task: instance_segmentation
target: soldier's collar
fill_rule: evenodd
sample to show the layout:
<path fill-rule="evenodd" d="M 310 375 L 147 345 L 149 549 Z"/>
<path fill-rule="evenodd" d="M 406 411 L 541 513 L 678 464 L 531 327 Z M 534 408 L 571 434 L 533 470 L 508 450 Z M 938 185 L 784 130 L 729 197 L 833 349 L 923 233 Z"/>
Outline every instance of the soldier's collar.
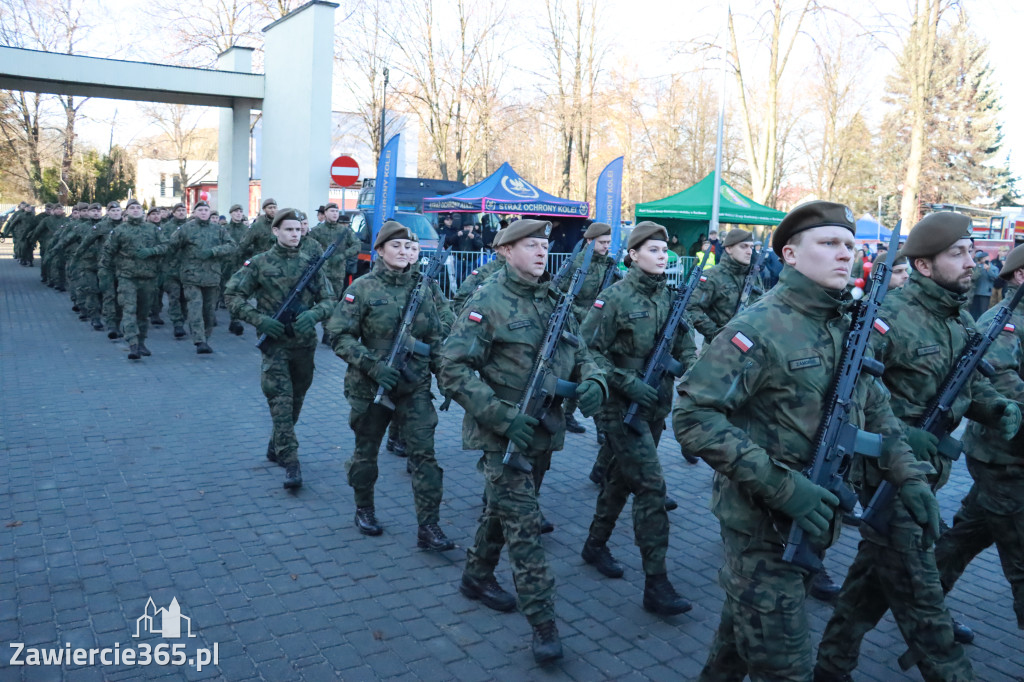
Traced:
<path fill-rule="evenodd" d="M 967 294 L 958 294 L 944 288 L 915 270 L 911 274 L 908 282 L 905 286 L 904 294 L 914 297 L 926 309 L 939 316 L 958 317 L 961 308 L 967 300 Z"/>
<path fill-rule="evenodd" d="M 772 291 L 787 305 L 810 317 L 825 320 L 830 319 L 842 313 L 845 305 L 851 298 L 848 293 L 825 289 L 792 267 L 787 265 L 783 269 L 779 279 L 779 285 Z"/>
<path fill-rule="evenodd" d="M 667 276 L 663 273 L 659 275 L 652 275 L 643 271 L 639 266 L 634 263 L 628 270 L 626 276 L 642 294 L 652 294 L 664 287 L 667 281 Z"/>
<path fill-rule="evenodd" d="M 542 298 L 546 297 L 550 289 L 549 278 L 542 278 L 542 281 L 532 282 L 519 275 L 506 261 L 502 269 L 505 285 L 515 293 L 525 297 Z"/>

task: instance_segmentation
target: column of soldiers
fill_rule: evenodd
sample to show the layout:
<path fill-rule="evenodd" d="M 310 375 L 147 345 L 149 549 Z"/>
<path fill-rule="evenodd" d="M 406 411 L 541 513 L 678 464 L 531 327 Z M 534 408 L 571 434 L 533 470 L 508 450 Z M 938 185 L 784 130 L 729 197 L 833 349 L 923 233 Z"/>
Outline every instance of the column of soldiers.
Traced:
<path fill-rule="evenodd" d="M 862 638 L 890 608 L 910 649 L 900 663 L 917 666 L 925 680 L 973 680 L 971 665 L 959 641 L 971 634 L 955 625 L 943 598 L 979 551 L 995 543 L 1013 591 L 1018 624 L 1024 630 L 1024 537 L 1024 476 L 1019 445 L 1024 378 L 1024 313 L 1016 312 L 990 353 L 994 379 L 977 374 L 953 407 L 949 425 L 971 418 L 964 444 L 974 484 L 949 530 L 941 534 L 936 493 L 948 479 L 953 461 L 934 437 L 914 426 L 976 325 L 963 310 L 972 270 L 969 219 L 954 213 L 934 213 L 916 224 L 901 252 L 869 349 L 886 367 L 880 379 L 860 378 L 849 412 L 855 425 L 883 436 L 881 459 L 856 457 L 848 478 L 865 506 L 883 480 L 897 487 L 889 535 L 861 524 L 862 540 L 814 660 L 804 602 L 816 575 L 782 558 L 791 525 L 798 525 L 822 556 L 843 528 L 836 495 L 806 478 L 823 412 L 851 322 L 849 286 L 855 248 L 853 214 L 843 205 L 818 200 L 793 209 L 773 233 L 771 248 L 785 266 L 776 286 L 740 307 L 739 294 L 750 267 L 753 238 L 741 229 L 727 234 L 720 264 L 708 272 L 689 313 L 705 340 L 698 355 L 694 331 L 677 335 L 672 354 L 686 372 L 652 387 L 643 381 L 644 364 L 666 320 L 672 295 L 665 279 L 669 233 L 657 223 L 640 223 L 629 236 L 627 276 L 587 296 L 566 327 L 576 343 L 560 343 L 551 363 L 584 416 L 594 416 L 603 435 L 601 486 L 581 558 L 609 579 L 626 574 L 608 546 L 615 523 L 632 493 L 634 535 L 646 577 L 641 604 L 650 612 L 670 617 L 691 609 L 668 579 L 666 489 L 657 449 L 671 402 L 672 429 L 681 448 L 715 468 L 711 507 L 720 524 L 725 560 L 719 576 L 725 595 L 719 626 L 700 680 L 851 680 Z M 402 373 L 386 362 L 406 303 L 417 285 L 419 245 L 409 229 L 388 221 L 373 244 L 377 260 L 370 274 L 345 289 L 323 269 L 303 295 L 302 311 L 286 324 L 273 316 L 285 294 L 338 232 L 326 211 L 322 241 L 306 233 L 304 214 L 266 201 L 258 223 L 239 240 L 248 257 L 226 284 L 225 299 L 234 319 L 251 324 L 266 338 L 260 380 L 274 424 L 266 458 L 285 468 L 285 488 L 302 487 L 295 426 L 313 376 L 318 321 L 337 355 L 349 363 L 344 384 L 356 446 L 346 466 L 355 501 L 355 526 L 368 537 L 384 533 L 374 505 L 378 449 L 390 422 L 396 422 L 407 442 L 420 548 L 443 552 L 455 547 L 439 526 L 444 472 L 434 453 L 435 411 L 429 389 L 433 374 L 443 395 L 464 407 L 463 448 L 482 451 L 477 467 L 484 479 L 484 509 L 458 586 L 462 594 L 500 612 L 519 609 L 533 626 L 533 654 L 540 663 L 563 656 L 554 614 L 555 582 L 540 539 L 545 525 L 538 494 L 545 474 L 563 445 L 568 410 L 556 403 L 543 424 L 518 406 L 551 315 L 560 298 L 545 273 L 551 225 L 543 220 L 518 220 L 493 240 L 499 258 L 464 281 L 454 308 L 433 284 L 410 329 L 425 350 Z M 130 202 L 124 219 L 114 205 L 103 220 L 91 206 L 69 263 L 79 308 L 100 328 L 98 294 L 114 287 L 123 331 L 133 349 L 145 350 L 145 289 L 154 287 L 149 260 L 187 242 L 198 262 L 235 253 L 236 239 L 197 220 L 167 238 L 143 223 L 141 205 Z M 1011 288 L 1024 284 L 1024 247 L 1016 248 L 1000 274 Z M 502 589 L 494 573 L 506 543 L 517 594 Z M 73 242 L 58 222 L 39 233 L 65 248 Z M 193 294 L 197 328 L 208 333 L 201 291 Z M 623 413 L 632 402 L 641 407 L 635 430 L 623 425 Z M 516 469 L 502 460 L 511 444 L 529 465 Z M 603 246 L 606 226 L 596 224 L 586 237 Z M 182 282 L 200 291 L 205 285 L 182 268 Z M 374 396 L 383 391 L 397 407 L 388 411 Z M 103 245 L 97 260 L 83 260 L 96 241 Z"/>

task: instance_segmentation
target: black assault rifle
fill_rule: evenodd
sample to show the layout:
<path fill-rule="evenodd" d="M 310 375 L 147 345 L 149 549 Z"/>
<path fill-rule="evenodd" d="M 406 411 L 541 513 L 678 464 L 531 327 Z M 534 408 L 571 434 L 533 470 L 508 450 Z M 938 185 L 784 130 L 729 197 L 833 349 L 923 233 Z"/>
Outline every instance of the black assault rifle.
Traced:
<path fill-rule="evenodd" d="M 400 372 L 405 381 L 413 381 L 417 378 L 409 372 L 408 365 L 413 355 L 429 356 L 430 346 L 414 338 L 411 333 L 413 323 L 425 297 L 429 292 L 429 283 L 440 271 L 451 252 L 451 247 L 443 251 L 439 247 L 432 254 L 425 267 L 421 268 L 419 280 L 412 291 L 405 306 L 395 339 L 388 357 L 386 364 Z M 373 404 L 380 404 L 393 411 L 395 407 L 394 403 L 387 395 L 383 386 L 379 386 Z"/>
<path fill-rule="evenodd" d="M 614 256 L 611 264 L 606 272 L 601 284 L 599 291 L 602 291 L 611 285 L 613 279 L 618 271 L 618 263 L 622 256 L 622 252 L 626 248 L 620 238 L 620 245 L 617 252 Z"/>
<path fill-rule="evenodd" d="M 755 285 L 759 280 L 765 256 L 765 252 L 768 247 L 772 232 L 768 232 L 764 238 L 761 250 L 754 255 L 750 264 L 738 302 L 734 317 L 746 308 L 749 304 L 749 299 Z"/>
<path fill-rule="evenodd" d="M 656 344 L 648 357 L 642 382 L 658 390 L 665 373 L 669 373 L 676 377 L 682 376 L 684 367 L 671 356 L 675 336 L 681 329 L 683 333 L 689 332 L 690 326 L 685 319 L 685 313 L 688 303 L 700 282 L 703 270 L 712 252 L 710 248 L 700 263 L 695 265 L 691 271 L 686 284 L 678 290 L 671 307 L 669 315 L 661 331 Z M 636 402 L 632 402 L 627 409 L 623 422 L 639 434 L 638 416 L 640 405 Z"/>
<path fill-rule="evenodd" d="M 934 435 L 939 439 L 938 451 L 944 456 L 953 460 L 958 459 L 962 450 L 962 443 L 949 434 L 957 425 L 951 423 L 951 412 L 954 401 L 969 380 L 974 370 L 978 369 L 984 376 L 989 377 L 994 373 L 993 367 L 983 360 L 983 356 L 1003 329 L 1007 321 L 1024 294 L 1024 287 L 1019 287 L 1011 300 L 1000 306 L 985 333 L 972 333 L 966 345 L 940 386 L 938 393 L 929 404 L 925 412 L 918 420 L 917 427 Z M 891 503 L 898 489 L 887 481 L 882 481 L 861 517 L 862 521 L 884 536 L 888 536 L 891 517 Z"/>
<path fill-rule="evenodd" d="M 309 286 L 319 271 L 333 254 L 343 240 L 345 234 L 341 233 L 335 242 L 329 245 L 318 259 L 310 262 L 298 281 L 289 292 L 282 303 L 274 314 L 273 319 L 277 320 L 285 325 L 285 333 L 291 337 L 295 336 L 292 324 L 298 315 L 307 309 L 301 301 L 301 295 Z M 268 338 L 266 334 L 261 334 L 258 338 L 255 346 L 261 349 Z"/>
<path fill-rule="evenodd" d="M 862 431 L 850 421 L 854 393 L 858 379 L 862 371 L 879 378 L 884 371 L 884 366 L 878 361 L 866 355 L 871 332 L 879 306 L 887 290 L 897 249 L 901 225 L 897 224 L 892 235 L 886 260 L 874 269 L 870 291 L 854 308 L 851 324 L 844 340 L 841 363 L 838 365 L 827 407 L 817 435 L 814 459 L 804 474 L 815 484 L 825 488 L 837 496 L 841 510 L 849 512 L 854 509 L 857 497 L 844 480 L 854 454 L 878 458 L 882 451 L 882 435 Z M 783 555 L 784 560 L 812 571 L 820 570 L 822 563 L 817 549 L 813 547 L 803 529 L 793 521 Z"/>
<path fill-rule="evenodd" d="M 574 272 L 568 291 L 563 294 L 549 317 L 544 340 L 536 358 L 524 392 L 517 406 L 520 414 L 525 414 L 535 418 L 551 433 L 555 433 L 559 424 L 555 423 L 553 411 L 560 403 L 563 398 L 575 395 L 576 383 L 556 377 L 552 364 L 560 342 L 564 340 L 574 347 L 579 347 L 581 340 L 566 330 L 566 323 L 573 314 L 572 305 L 582 286 L 591 262 L 593 251 L 593 241 L 585 251 L 581 266 Z M 514 443 L 510 440 L 503 458 L 503 464 L 527 473 L 532 472 L 532 466 L 517 450 Z"/>

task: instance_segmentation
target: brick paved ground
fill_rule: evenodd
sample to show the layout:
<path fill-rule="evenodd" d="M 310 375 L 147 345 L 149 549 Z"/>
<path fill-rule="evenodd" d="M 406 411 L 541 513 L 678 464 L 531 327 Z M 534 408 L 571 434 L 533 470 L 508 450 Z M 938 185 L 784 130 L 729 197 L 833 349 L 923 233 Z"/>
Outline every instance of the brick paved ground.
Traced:
<path fill-rule="evenodd" d="M 144 678 L 303 680 L 365 679 L 492 680 L 692 679 L 699 670 L 716 626 L 723 595 L 715 580 L 720 558 L 717 523 L 707 510 L 710 469 L 683 463 L 670 433 L 662 447 L 669 489 L 681 504 L 671 515 L 670 575 L 678 589 L 696 603 L 693 612 L 666 620 L 648 615 L 640 606 L 643 579 L 628 517 L 613 536 L 612 548 L 627 569 L 625 580 L 605 580 L 578 558 L 596 495 L 586 476 L 596 450 L 592 434 L 569 437 L 545 483 L 541 503 L 558 530 L 543 540 L 558 580 L 558 618 L 567 657 L 549 670 L 535 668 L 529 649 L 529 626 L 519 614 L 498 614 L 460 596 L 455 588 L 480 507 L 481 480 L 474 469 L 476 454 L 460 450 L 461 409 L 442 414 L 437 434 L 438 457 L 447 472 L 441 523 L 460 548 L 440 556 L 416 550 L 411 492 L 402 460 L 383 452 L 376 505 L 387 532 L 380 538 L 362 537 L 352 526 L 353 507 L 343 465 L 352 443 L 342 391 L 344 364 L 323 347 L 317 353 L 318 370 L 298 430 L 306 486 L 295 496 L 281 489 L 282 470 L 264 461 L 270 419 L 258 385 L 259 356 L 251 328 L 242 339 L 227 334 L 224 310 L 211 341 L 215 354 L 198 357 L 188 340 L 175 341 L 168 325 L 151 332 L 152 357 L 133 364 L 126 359 L 127 348 L 76 320 L 66 296 L 40 285 L 37 269 L 20 268 L 10 257 L 10 243 L 0 246 L 0 550 L 0 680 L 122 680 Z M 187 641 L 188 651 L 218 643 L 219 663 L 200 672 L 172 667 L 9 667 L 12 641 L 38 647 L 91 647 L 179 641 L 132 637 L 149 596 L 161 608 L 177 598 L 197 637 Z M 1024 680 L 1021 633 L 1015 629 L 1010 592 L 991 549 L 978 558 L 949 601 L 979 635 L 969 652 L 981 680 Z M 890 617 L 866 641 L 857 680 L 921 679 L 900 674 L 894 660 L 904 646 Z M 856 532 L 848 532 L 827 559 L 834 576 L 840 580 L 855 550 Z M 941 499 L 949 519 L 969 481 L 961 461 Z M 813 600 L 809 607 L 816 640 L 830 611 Z M 503 561 L 498 580 L 512 589 L 507 563 Z"/>

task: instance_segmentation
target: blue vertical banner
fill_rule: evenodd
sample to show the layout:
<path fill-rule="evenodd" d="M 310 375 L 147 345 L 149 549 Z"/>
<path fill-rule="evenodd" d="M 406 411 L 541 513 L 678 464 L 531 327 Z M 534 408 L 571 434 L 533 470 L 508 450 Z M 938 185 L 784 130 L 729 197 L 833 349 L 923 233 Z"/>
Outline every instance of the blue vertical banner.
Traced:
<path fill-rule="evenodd" d="M 396 182 L 398 159 L 398 151 L 400 134 L 395 134 L 385 145 L 379 158 L 374 188 L 374 205 L 371 243 L 371 259 L 375 258 L 375 252 L 372 247 L 381 228 L 386 220 L 390 219 L 394 216 L 396 196 Z"/>
<path fill-rule="evenodd" d="M 618 252 L 621 239 L 621 197 L 623 162 L 623 157 L 620 156 L 609 163 L 601 173 L 597 182 L 595 204 L 595 221 L 609 224 L 612 229 L 612 240 L 610 251 L 613 254 Z"/>

